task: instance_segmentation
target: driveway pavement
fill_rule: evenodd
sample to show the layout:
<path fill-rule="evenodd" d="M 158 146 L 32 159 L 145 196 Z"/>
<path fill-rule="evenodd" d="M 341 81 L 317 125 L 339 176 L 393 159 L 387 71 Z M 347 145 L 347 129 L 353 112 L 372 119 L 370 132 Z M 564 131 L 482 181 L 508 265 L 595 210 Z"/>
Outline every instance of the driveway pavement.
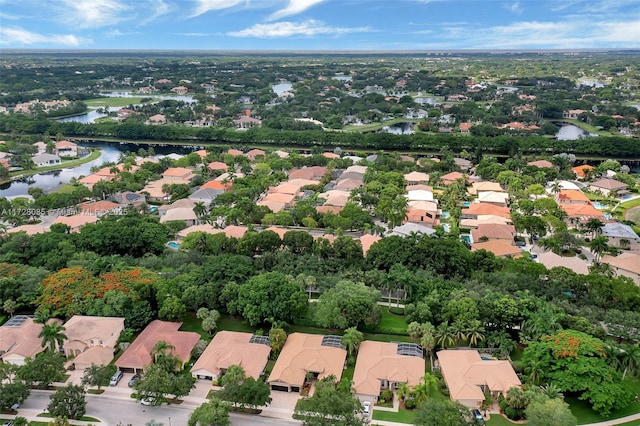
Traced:
<path fill-rule="evenodd" d="M 302 397 L 297 393 L 293 392 L 273 391 L 271 393 L 272 402 L 266 407 L 262 409 L 261 416 L 283 419 L 292 419 L 292 414 L 295 408 L 296 402 Z"/>

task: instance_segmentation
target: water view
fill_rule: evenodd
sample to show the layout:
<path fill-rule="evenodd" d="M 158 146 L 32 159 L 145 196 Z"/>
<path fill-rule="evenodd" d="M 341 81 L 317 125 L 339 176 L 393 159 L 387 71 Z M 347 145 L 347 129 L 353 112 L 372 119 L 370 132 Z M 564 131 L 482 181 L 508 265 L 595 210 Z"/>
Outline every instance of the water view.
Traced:
<path fill-rule="evenodd" d="M 92 110 L 84 114 L 76 115 L 68 117 L 58 119 L 55 121 L 64 122 L 78 122 L 84 124 L 94 123 L 96 119 L 106 116 L 106 114 L 96 112 L 96 109 L 92 109 Z"/>
<path fill-rule="evenodd" d="M 98 143 L 94 144 L 88 143 L 79 144 L 79 145 L 92 148 L 97 148 L 101 150 L 101 155 L 97 159 L 74 168 L 65 168 L 55 172 L 48 172 L 31 176 L 20 181 L 16 181 L 0 184 L 0 197 L 7 197 L 24 196 L 28 195 L 28 187 L 36 187 L 41 188 L 46 192 L 53 192 L 59 187 L 67 183 L 73 178 L 77 178 L 91 174 L 91 168 L 95 166 L 99 166 L 107 162 L 117 162 L 121 154 L 127 151 L 135 152 L 140 148 L 146 148 L 146 145 L 140 145 L 129 143 Z M 165 155 L 173 153 L 182 154 L 189 154 L 195 147 L 171 146 L 158 146 L 153 148 L 158 155 Z"/>
<path fill-rule="evenodd" d="M 381 132 L 388 133 L 396 135 L 407 135 L 415 133 L 412 129 L 414 123 L 408 122 L 401 122 L 388 126 L 384 126 L 381 130 Z"/>
<path fill-rule="evenodd" d="M 292 83 L 283 83 L 273 84 L 272 86 L 272 90 L 279 96 L 286 92 L 290 92 L 292 89 Z"/>
<path fill-rule="evenodd" d="M 597 137 L 597 134 L 590 133 L 584 130 L 579 127 L 572 124 L 563 124 L 556 135 L 557 140 L 575 140 L 588 137 Z"/>

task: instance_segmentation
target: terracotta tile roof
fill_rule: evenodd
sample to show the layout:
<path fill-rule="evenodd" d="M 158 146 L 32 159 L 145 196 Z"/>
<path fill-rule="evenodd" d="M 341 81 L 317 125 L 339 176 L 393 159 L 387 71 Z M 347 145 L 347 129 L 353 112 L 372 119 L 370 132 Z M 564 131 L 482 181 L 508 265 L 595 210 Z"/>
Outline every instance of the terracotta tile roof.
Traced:
<path fill-rule="evenodd" d="M 353 387 L 356 394 L 379 396 L 381 387 L 381 380 L 398 383 L 405 383 L 410 386 L 418 385 L 425 372 L 425 361 L 422 357 L 398 355 L 398 343 L 393 343 L 370 341 L 363 341 L 360 346 L 353 376 Z"/>
<path fill-rule="evenodd" d="M 110 201 L 104 200 L 99 201 L 83 203 L 78 205 L 78 209 L 84 214 L 101 215 L 113 211 L 120 210 L 121 206 L 118 204 Z"/>
<path fill-rule="evenodd" d="M 316 166 L 311 166 L 309 167 L 305 167 L 301 169 L 294 169 L 289 172 L 289 179 L 300 179 L 315 180 L 319 180 L 326 174 L 328 169 L 326 167 Z"/>
<path fill-rule="evenodd" d="M 171 177 L 179 177 L 183 178 L 188 177 L 194 173 L 189 169 L 180 167 L 171 167 L 167 169 L 162 174 L 164 178 Z"/>
<path fill-rule="evenodd" d="M 441 180 L 444 184 L 451 183 L 457 180 L 458 179 L 465 179 L 465 175 L 459 172 L 451 172 L 440 177 L 440 182 Z"/>
<path fill-rule="evenodd" d="M 154 320 L 139 335 L 115 363 L 118 368 L 128 368 L 143 369 L 149 366 L 152 362 L 151 352 L 158 341 L 165 341 L 176 348 L 170 352 L 177 357 L 183 362 L 189 361 L 193 348 L 200 338 L 198 333 L 193 332 L 177 331 L 183 323 L 177 322 L 170 322 Z"/>
<path fill-rule="evenodd" d="M 8 359 L 33 357 L 44 350 L 42 343 L 42 339 L 38 336 L 43 328 L 42 324 L 35 323 L 31 317 L 17 315 L 13 318 L 25 320 L 17 327 L 8 326 L 7 324 L 0 326 L 0 354 L 0 359 L 4 360 Z M 53 319 L 51 322 L 61 323 L 61 321 Z"/>
<path fill-rule="evenodd" d="M 414 171 L 404 175 L 405 180 L 410 183 L 411 182 L 419 182 L 428 183 L 430 178 L 429 174 L 415 171 Z"/>
<path fill-rule="evenodd" d="M 228 170 L 228 166 L 224 163 L 219 161 L 215 161 L 210 163 L 206 166 L 211 170 L 224 170 L 224 171 Z"/>
<path fill-rule="evenodd" d="M 382 239 L 383 238 L 377 235 L 368 234 L 364 234 L 359 238 L 361 243 L 362 249 L 365 256 L 372 245 L 376 242 Z"/>
<path fill-rule="evenodd" d="M 233 185 L 232 182 L 223 183 L 222 181 L 216 180 L 211 180 L 201 185 L 200 189 L 209 189 L 222 190 L 226 191 L 230 189 Z"/>
<path fill-rule="evenodd" d="M 339 159 L 340 157 L 340 155 L 330 152 L 325 152 L 322 154 L 325 158 L 334 159 Z"/>
<path fill-rule="evenodd" d="M 99 218 L 97 216 L 93 215 L 76 214 L 71 216 L 59 216 L 54 220 L 54 224 L 58 223 L 62 223 L 70 227 L 72 232 L 78 232 L 81 227 L 87 224 L 94 223 L 98 222 Z"/>
<path fill-rule="evenodd" d="M 478 350 L 440 350 L 437 355 L 443 377 L 447 385 L 452 400 L 463 400 L 480 401 L 484 400 L 484 394 L 480 387 L 482 385 L 488 386 L 491 391 L 504 394 L 512 387 L 520 387 L 521 383 L 511 365 L 508 361 L 496 360 L 482 360 Z"/>
<path fill-rule="evenodd" d="M 234 155 L 232 156 L 237 156 L 244 155 L 244 153 L 240 150 L 234 149 L 230 149 L 226 152 L 229 154 Z"/>
<path fill-rule="evenodd" d="M 277 227 L 275 226 L 271 226 L 268 228 L 264 229 L 264 231 L 272 231 L 276 233 L 282 239 L 286 233 L 290 231 L 290 229 Z"/>
<path fill-rule="evenodd" d="M 342 375 L 347 353 L 344 349 L 326 346 L 322 346 L 324 335 L 317 335 L 298 333 L 292 333 L 288 337 L 268 379 L 268 383 L 282 383 L 297 386 L 303 386 L 307 372 L 319 373 L 318 378 L 321 379 L 333 374 L 339 382 Z"/>
<path fill-rule="evenodd" d="M 23 225 L 12 228 L 7 230 L 6 232 L 9 233 L 25 232 L 27 235 L 31 236 L 36 234 L 48 232 L 50 228 L 44 226 L 40 224 L 34 224 L 30 225 Z"/>
<path fill-rule="evenodd" d="M 475 216 L 480 215 L 493 215 L 508 218 L 511 216 L 509 208 L 495 205 L 488 203 L 472 203 L 468 208 L 462 209 L 462 215 L 471 215 Z"/>
<path fill-rule="evenodd" d="M 433 187 L 431 186 L 426 185 L 422 184 L 417 184 L 413 185 L 408 185 L 404 188 L 407 192 L 420 190 L 433 192 Z"/>
<path fill-rule="evenodd" d="M 191 369 L 191 373 L 195 375 L 204 375 L 219 376 L 221 369 L 227 370 L 231 365 L 237 365 L 242 366 L 248 378 L 251 377 L 258 379 L 263 371 L 268 361 L 271 350 L 270 346 L 259 343 L 248 343 L 253 335 L 249 333 L 236 332 L 230 331 L 219 331 L 215 336 L 197 361 L 196 361 Z"/>
<path fill-rule="evenodd" d="M 578 190 L 562 190 L 557 194 L 558 202 L 560 203 L 568 201 L 581 201 L 585 203 L 589 203 L 589 199 L 582 191 Z"/>
<path fill-rule="evenodd" d="M 579 274 L 588 275 L 589 271 L 588 264 L 584 261 L 576 257 L 564 257 L 549 251 L 550 252 L 538 253 L 538 261 L 548 269 L 551 269 L 555 267 L 565 267 Z"/>
<path fill-rule="evenodd" d="M 498 224 L 480 224 L 477 229 L 471 230 L 472 238 L 474 242 L 478 242 L 483 236 L 485 236 L 490 239 L 502 239 L 510 241 L 513 241 L 516 231 L 514 225 Z"/>
<path fill-rule="evenodd" d="M 578 166 L 572 168 L 571 170 L 575 173 L 577 177 L 584 178 L 586 175 L 584 171 L 587 170 L 587 171 L 591 171 L 595 169 L 595 167 L 587 164 L 582 165 Z"/>
<path fill-rule="evenodd" d="M 511 241 L 507 241 L 502 239 L 497 239 L 493 240 L 490 240 L 486 242 L 477 242 L 472 245 L 472 251 L 485 250 L 493 253 L 497 257 L 504 257 L 509 256 L 514 258 L 518 258 L 522 256 L 521 250 L 517 247 L 511 244 Z"/>
<path fill-rule="evenodd" d="M 605 189 L 611 190 L 626 189 L 628 185 L 622 182 L 612 179 L 607 178 L 603 178 L 589 184 L 592 188 L 593 187 Z"/>
<path fill-rule="evenodd" d="M 337 215 L 345 208 L 342 206 L 325 205 L 321 206 L 316 206 L 316 211 L 321 214 L 334 213 L 332 214 Z"/>
<path fill-rule="evenodd" d="M 607 263 L 613 267 L 619 269 L 636 274 L 640 275 L 640 254 L 632 252 L 624 252 L 617 256 L 606 255 L 602 257 L 601 262 L 603 263 Z"/>
<path fill-rule="evenodd" d="M 563 203 L 558 206 L 566 213 L 569 218 L 604 218 L 603 212 L 594 208 L 591 204 L 573 204 Z"/>
<path fill-rule="evenodd" d="M 468 192 L 473 195 L 475 195 L 479 192 L 483 191 L 504 192 L 502 188 L 499 183 L 490 181 L 485 181 L 481 182 L 476 182 L 472 183 L 471 187 L 468 188 Z"/>
<path fill-rule="evenodd" d="M 527 163 L 528 166 L 533 166 L 541 168 L 552 168 L 555 166 L 550 161 L 544 160 L 539 160 L 535 161 L 532 161 Z"/>

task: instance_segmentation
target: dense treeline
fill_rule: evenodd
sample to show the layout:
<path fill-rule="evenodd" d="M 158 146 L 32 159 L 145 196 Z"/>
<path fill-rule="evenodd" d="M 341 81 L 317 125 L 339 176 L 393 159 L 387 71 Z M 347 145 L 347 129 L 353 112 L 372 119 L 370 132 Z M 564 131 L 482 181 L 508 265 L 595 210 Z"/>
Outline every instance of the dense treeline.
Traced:
<path fill-rule="evenodd" d="M 198 128 L 174 125 L 164 126 L 150 126 L 135 122 L 82 124 L 74 122 L 66 123 L 26 117 L 20 115 L 9 114 L 0 116 L 0 132 L 16 134 L 62 134 L 69 137 L 84 137 L 88 138 L 109 137 L 131 140 L 159 140 L 216 142 L 242 144 L 265 144 L 307 147 L 313 146 L 399 150 L 421 150 L 437 152 L 445 148 L 454 151 L 485 152 L 497 154 L 512 155 L 518 152 L 525 153 L 572 153 L 580 155 L 591 155 L 621 157 L 640 157 L 640 146 L 635 139 L 624 137 L 602 137 L 565 141 L 550 139 L 540 136 L 517 136 L 501 135 L 494 137 L 467 137 L 444 134 L 433 134 L 393 135 L 385 133 L 371 133 L 367 134 L 335 132 L 316 130 L 299 131 L 262 128 L 254 128 L 244 132 L 239 132 L 234 129 L 226 129 L 210 127 Z"/>

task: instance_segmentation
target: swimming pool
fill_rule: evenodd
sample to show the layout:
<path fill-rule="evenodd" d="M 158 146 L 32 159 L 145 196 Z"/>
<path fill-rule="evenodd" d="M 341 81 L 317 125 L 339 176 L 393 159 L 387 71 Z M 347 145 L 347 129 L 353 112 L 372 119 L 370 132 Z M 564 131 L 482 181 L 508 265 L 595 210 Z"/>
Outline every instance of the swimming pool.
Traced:
<path fill-rule="evenodd" d="M 463 207 L 469 207 L 471 203 L 468 201 L 464 201 L 462 204 Z"/>
<path fill-rule="evenodd" d="M 443 211 L 442 214 L 442 218 L 447 219 L 450 217 L 450 213 L 447 211 Z"/>
<path fill-rule="evenodd" d="M 168 247 L 174 250 L 178 250 L 179 248 L 179 244 L 175 241 L 171 241 L 166 244 L 167 246 Z"/>
<path fill-rule="evenodd" d="M 450 233 L 450 225 L 448 224 L 442 224 L 443 230 L 448 233 L 449 231 Z"/>
<path fill-rule="evenodd" d="M 603 215 L 606 219 L 610 220 L 612 219 L 612 215 L 611 215 L 607 213 L 603 213 Z"/>
<path fill-rule="evenodd" d="M 468 244 L 469 246 L 471 243 L 471 236 L 467 234 L 463 234 L 461 235 L 460 236 L 460 240 L 464 243 Z"/>
<path fill-rule="evenodd" d="M 593 207 L 599 210 L 603 210 L 608 208 L 608 206 L 599 202 L 595 201 L 593 202 L 592 203 Z"/>

